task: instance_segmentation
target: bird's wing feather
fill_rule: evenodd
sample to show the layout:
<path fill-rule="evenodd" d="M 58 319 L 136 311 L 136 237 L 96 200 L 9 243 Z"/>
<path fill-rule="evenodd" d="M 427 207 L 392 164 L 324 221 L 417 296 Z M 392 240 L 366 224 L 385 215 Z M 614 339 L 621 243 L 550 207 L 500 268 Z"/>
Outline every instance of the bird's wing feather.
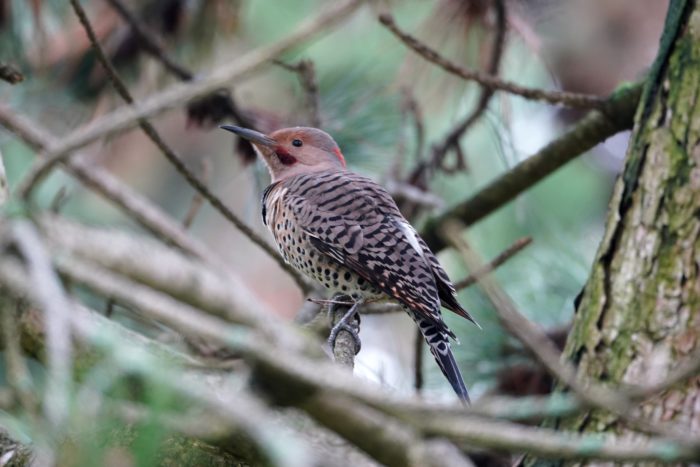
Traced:
<path fill-rule="evenodd" d="M 317 249 L 362 277 L 376 287 L 423 316 L 438 324 L 448 332 L 440 316 L 440 302 L 435 278 L 430 264 L 416 245 L 416 239 L 411 239 L 406 232 L 406 222 L 388 193 L 370 179 L 348 172 L 301 175 L 287 185 L 288 190 L 285 196 L 300 226 L 311 238 L 311 242 Z"/>
<path fill-rule="evenodd" d="M 473 317 L 460 304 L 457 299 L 457 294 L 455 289 L 445 270 L 441 266 L 437 258 L 432 252 L 422 238 L 418 237 L 419 243 L 424 252 L 424 256 L 430 265 L 435 278 L 439 296 L 442 306 L 459 315 L 467 319 L 480 327 Z"/>

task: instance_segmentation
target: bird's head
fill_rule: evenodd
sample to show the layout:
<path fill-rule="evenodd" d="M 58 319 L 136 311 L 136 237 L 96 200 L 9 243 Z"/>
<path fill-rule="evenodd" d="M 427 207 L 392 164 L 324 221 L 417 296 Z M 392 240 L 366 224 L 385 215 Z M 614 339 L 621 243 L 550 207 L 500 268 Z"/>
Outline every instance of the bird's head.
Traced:
<path fill-rule="evenodd" d="M 243 138 L 249 140 L 268 166 L 273 182 L 296 175 L 312 172 L 330 170 L 345 170 L 346 164 L 343 156 L 337 144 L 330 135 L 319 129 L 307 127 L 297 127 L 281 129 L 268 135 L 249 129 L 228 125 L 222 125 L 221 128 L 232 132 Z"/>

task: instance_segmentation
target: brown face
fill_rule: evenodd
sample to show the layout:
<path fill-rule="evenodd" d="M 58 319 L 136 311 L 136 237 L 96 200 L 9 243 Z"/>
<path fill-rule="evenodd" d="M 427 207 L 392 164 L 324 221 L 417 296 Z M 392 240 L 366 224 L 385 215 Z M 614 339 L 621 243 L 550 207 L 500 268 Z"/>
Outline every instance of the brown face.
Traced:
<path fill-rule="evenodd" d="M 235 133 L 242 137 L 251 141 L 266 163 L 274 180 L 307 172 L 326 170 L 343 170 L 346 166 L 344 158 L 337 145 L 330 135 L 318 129 L 305 127 L 297 127 L 278 130 L 268 136 L 255 131 L 233 126 L 222 126 L 222 128 Z"/>
<path fill-rule="evenodd" d="M 294 128 L 282 129 L 274 132 L 269 136 L 278 143 L 274 147 L 274 152 L 282 164 L 287 165 L 292 165 L 300 162 L 306 165 L 312 165 L 323 162 L 329 158 L 335 162 L 339 163 L 342 167 L 346 166 L 344 158 L 337 145 L 330 135 L 318 129 L 305 127 L 298 127 Z"/>

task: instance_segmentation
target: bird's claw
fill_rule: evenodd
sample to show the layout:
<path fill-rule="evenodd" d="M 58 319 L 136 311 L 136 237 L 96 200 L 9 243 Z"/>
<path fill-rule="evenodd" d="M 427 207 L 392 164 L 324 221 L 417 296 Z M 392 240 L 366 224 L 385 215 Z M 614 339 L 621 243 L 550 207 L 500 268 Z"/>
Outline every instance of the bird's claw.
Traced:
<path fill-rule="evenodd" d="M 356 301 L 336 324 L 331 329 L 327 342 L 332 350 L 335 346 L 336 340 L 340 331 L 346 331 L 352 337 L 355 344 L 355 356 L 361 351 L 361 342 L 358 331 L 356 331 L 354 326 L 350 324 L 351 320 L 357 318 L 359 326 L 359 317 L 358 309 L 362 301 Z M 331 303 L 329 307 L 329 314 L 332 322 L 334 312 L 339 303 Z"/>
<path fill-rule="evenodd" d="M 353 327 L 353 326 L 346 323 L 339 322 L 332 328 L 327 342 L 331 349 L 335 347 L 335 342 L 337 338 L 340 331 L 346 331 L 353 339 L 355 346 L 355 356 L 359 353 L 361 349 L 361 341 L 358 333 Z"/>

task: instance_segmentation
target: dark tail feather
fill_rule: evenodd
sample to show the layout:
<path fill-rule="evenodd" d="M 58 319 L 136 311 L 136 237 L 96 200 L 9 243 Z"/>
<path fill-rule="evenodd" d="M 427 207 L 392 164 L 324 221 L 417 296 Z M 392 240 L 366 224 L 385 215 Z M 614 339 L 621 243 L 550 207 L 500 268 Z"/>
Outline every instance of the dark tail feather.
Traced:
<path fill-rule="evenodd" d="M 454 391 L 462 401 L 468 404 L 470 403 L 469 395 L 460 371 L 457 365 L 447 339 L 438 343 L 437 345 L 429 343 L 430 350 L 443 373 L 452 386 Z"/>
<path fill-rule="evenodd" d="M 441 320 L 438 324 L 432 320 L 427 319 L 415 313 L 410 313 L 419 327 L 435 359 L 443 373 L 452 386 L 455 392 L 462 401 L 466 403 L 470 402 L 469 396 L 460 371 L 453 356 L 449 343 L 449 336 L 455 337 Z"/>

